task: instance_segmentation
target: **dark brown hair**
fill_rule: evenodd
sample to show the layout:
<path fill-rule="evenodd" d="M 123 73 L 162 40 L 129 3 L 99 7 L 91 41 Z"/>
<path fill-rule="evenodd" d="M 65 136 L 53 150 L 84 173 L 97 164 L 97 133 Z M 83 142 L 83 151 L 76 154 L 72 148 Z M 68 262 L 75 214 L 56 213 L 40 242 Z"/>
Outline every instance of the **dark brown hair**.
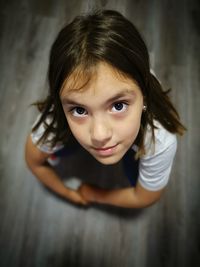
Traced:
<path fill-rule="evenodd" d="M 42 114 L 40 119 L 33 129 L 33 131 L 37 129 L 42 122 L 45 123 L 47 116 L 51 116 L 52 120 L 48 125 L 46 123 L 46 130 L 40 140 L 42 142 L 47 138 L 50 133 L 55 134 L 51 144 L 53 146 L 59 141 L 65 142 L 70 134 L 70 130 L 60 101 L 60 92 L 64 83 L 75 70 L 79 69 L 89 77 L 92 73 L 92 69 L 100 62 L 105 62 L 124 75 L 136 81 L 141 89 L 147 109 L 142 115 L 140 130 L 135 143 L 139 146 L 138 157 L 144 153 L 144 136 L 147 126 L 150 125 L 154 140 L 154 131 L 155 127 L 153 123 L 154 119 L 158 120 L 169 132 L 174 133 L 183 134 L 185 128 L 180 121 L 178 113 L 170 101 L 168 94 L 169 91 L 163 91 L 161 85 L 154 75 L 150 72 L 149 57 L 147 48 L 141 36 L 133 24 L 117 11 L 109 10 L 99 10 L 89 14 L 78 16 L 61 30 L 51 48 L 48 73 L 49 85 L 49 93 L 45 101 L 36 103 Z"/>

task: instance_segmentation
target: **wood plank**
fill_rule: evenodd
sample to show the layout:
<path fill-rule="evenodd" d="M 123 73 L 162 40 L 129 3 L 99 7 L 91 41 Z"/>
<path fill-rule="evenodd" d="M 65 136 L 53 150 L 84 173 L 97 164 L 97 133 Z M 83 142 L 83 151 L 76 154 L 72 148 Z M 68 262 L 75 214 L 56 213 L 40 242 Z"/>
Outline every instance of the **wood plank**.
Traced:
<path fill-rule="evenodd" d="M 200 9 L 199 1 L 108 1 L 45 1 L 22 0 L 16 1 L 9 0 L 0 2 L 0 78 L 0 114 L 1 118 L 0 153 L 0 267 L 8 267 L 35 267 L 44 266 L 94 267 L 167 266 L 195 267 L 200 266 L 199 239 L 200 206 L 199 191 L 200 186 L 199 171 L 199 133 L 200 79 L 199 20 L 198 16 Z M 36 114 L 35 108 L 27 108 L 30 103 L 45 95 L 47 89 L 46 74 L 50 46 L 61 26 L 82 11 L 86 11 L 96 7 L 112 8 L 120 11 L 134 23 L 144 36 L 151 55 L 151 64 L 165 88 L 172 87 L 172 98 L 188 130 L 187 134 L 178 140 L 179 144 L 170 181 L 166 192 L 160 201 L 152 207 L 142 210 L 129 210 L 95 204 L 85 209 L 71 204 L 58 198 L 43 188 L 27 168 L 24 161 L 24 143 Z M 122 168 L 121 162 L 113 166 L 102 166 L 83 150 L 61 161 L 60 174 L 65 181 L 72 176 L 107 187 L 129 185 Z"/>

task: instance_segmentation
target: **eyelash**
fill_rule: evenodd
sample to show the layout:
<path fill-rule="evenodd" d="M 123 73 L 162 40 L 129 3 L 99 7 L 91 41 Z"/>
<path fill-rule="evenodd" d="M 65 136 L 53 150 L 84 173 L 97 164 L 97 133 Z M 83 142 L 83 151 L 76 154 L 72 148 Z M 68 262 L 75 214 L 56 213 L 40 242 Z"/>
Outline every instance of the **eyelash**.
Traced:
<path fill-rule="evenodd" d="M 77 112 L 78 116 L 73 114 L 75 113 L 74 112 L 79 108 L 83 110 L 84 111 L 83 113 L 87 112 L 86 111 L 85 108 L 80 107 L 82 106 L 76 106 L 78 107 L 74 107 L 69 110 L 70 113 L 75 117 L 79 117 L 81 118 L 86 116 L 88 114 L 78 114 Z M 128 107 L 129 104 L 125 101 L 117 101 L 119 102 L 115 102 L 112 106 L 112 109 L 115 105 L 120 104 L 124 105 L 123 106 L 122 110 L 120 110 L 113 113 L 121 113 L 126 111 Z M 125 109 L 124 111 L 124 107 L 125 105 Z"/>

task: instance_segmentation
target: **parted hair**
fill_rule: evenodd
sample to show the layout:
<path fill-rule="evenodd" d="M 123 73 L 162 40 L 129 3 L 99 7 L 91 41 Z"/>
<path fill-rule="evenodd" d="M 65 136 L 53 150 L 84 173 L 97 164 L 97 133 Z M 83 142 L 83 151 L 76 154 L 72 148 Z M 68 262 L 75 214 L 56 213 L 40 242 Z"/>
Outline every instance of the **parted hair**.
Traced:
<path fill-rule="evenodd" d="M 139 132 L 135 142 L 139 146 L 137 157 L 139 157 L 145 153 L 144 146 L 144 137 L 148 124 L 151 128 L 153 141 L 154 139 L 154 120 L 159 121 L 165 129 L 172 133 L 176 133 L 182 135 L 186 129 L 181 122 L 178 114 L 170 99 L 168 94 L 170 90 L 164 91 L 156 77 L 150 72 L 149 56 L 147 48 L 140 34 L 134 25 L 119 12 L 112 10 L 98 10 L 85 14 L 76 17 L 59 32 L 51 48 L 50 52 L 48 73 L 49 89 L 48 95 L 44 101 L 38 101 L 36 104 L 41 113 L 41 117 L 32 130 L 34 131 L 39 127 L 41 123 L 46 123 L 45 131 L 39 142 L 43 142 L 48 139 L 49 134 L 53 134 L 53 138 L 50 145 L 54 146 L 59 141 L 66 143 L 71 133 L 62 106 L 60 98 L 60 93 L 64 84 L 71 75 L 78 70 L 81 74 L 90 79 L 93 74 L 93 70 L 99 62 L 104 62 L 116 69 L 119 73 L 136 81 L 140 88 L 143 95 L 145 104 L 147 107 L 146 111 L 142 113 L 141 124 Z M 47 124 L 46 119 L 51 116 L 51 122 Z M 79 79 L 78 74 L 75 78 Z"/>

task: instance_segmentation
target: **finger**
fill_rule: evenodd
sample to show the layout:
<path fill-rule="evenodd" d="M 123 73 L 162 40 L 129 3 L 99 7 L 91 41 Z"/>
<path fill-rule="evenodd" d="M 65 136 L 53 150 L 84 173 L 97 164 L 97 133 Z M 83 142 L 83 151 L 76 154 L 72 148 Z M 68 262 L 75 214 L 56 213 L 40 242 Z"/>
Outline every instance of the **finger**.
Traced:
<path fill-rule="evenodd" d="M 85 200 L 83 200 L 81 201 L 83 205 L 88 205 L 89 203 Z"/>
<path fill-rule="evenodd" d="M 88 205 L 89 203 L 87 200 L 83 199 L 81 200 L 83 201 L 81 201 L 83 205 Z"/>

